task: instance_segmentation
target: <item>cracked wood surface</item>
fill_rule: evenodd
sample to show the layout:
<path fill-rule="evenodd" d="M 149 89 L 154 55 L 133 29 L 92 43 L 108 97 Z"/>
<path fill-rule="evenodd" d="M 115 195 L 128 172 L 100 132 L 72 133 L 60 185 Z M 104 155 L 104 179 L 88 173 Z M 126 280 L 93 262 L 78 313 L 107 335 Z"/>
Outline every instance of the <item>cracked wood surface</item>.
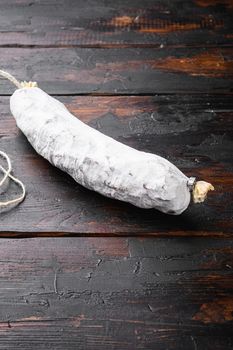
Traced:
<path fill-rule="evenodd" d="M 0 239 L 0 350 L 40 350 L 44 349 L 117 350 L 233 350 L 233 285 L 232 281 L 233 253 L 232 229 L 233 225 L 233 168 L 232 155 L 233 117 L 232 83 L 233 79 L 232 40 L 232 0 L 144 0 L 111 1 L 99 0 L 2 0 L 0 15 L 0 67 L 15 75 L 20 80 L 37 80 L 40 87 L 63 102 L 74 115 L 100 131 L 136 148 L 166 157 L 188 175 L 204 179 L 213 183 L 216 189 L 204 204 L 192 206 L 180 217 L 169 217 L 153 210 L 141 210 L 130 205 L 102 197 L 79 186 L 68 176 L 54 168 L 35 153 L 15 124 L 9 109 L 9 96 L 14 90 L 10 83 L 0 79 L 0 148 L 11 156 L 15 175 L 24 181 L 28 191 L 26 200 L 14 210 L 0 213 L 0 237 L 11 237 Z M 13 195 L 17 189 L 11 185 L 9 195 Z M 27 238 L 18 240 L 13 237 Z"/>
<path fill-rule="evenodd" d="M 165 239 L 141 238 L 80 238 L 51 238 L 16 240 L 2 240 L 0 247 L 1 265 L 0 276 L 0 349 L 14 349 L 19 347 L 25 349 L 116 349 L 177 349 L 182 350 L 193 349 L 195 343 L 197 349 L 217 349 L 232 350 L 232 331 L 233 245 L 231 240 L 207 238 L 184 239 L 180 238 Z"/>

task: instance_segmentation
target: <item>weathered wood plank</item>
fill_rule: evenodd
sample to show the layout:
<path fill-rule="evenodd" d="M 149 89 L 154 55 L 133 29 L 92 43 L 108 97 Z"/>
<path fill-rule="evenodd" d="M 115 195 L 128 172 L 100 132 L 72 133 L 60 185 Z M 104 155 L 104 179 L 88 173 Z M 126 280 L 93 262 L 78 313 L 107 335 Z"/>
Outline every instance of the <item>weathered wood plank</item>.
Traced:
<path fill-rule="evenodd" d="M 110 349 L 115 350 L 130 349 L 162 349 L 185 350 L 190 349 L 231 350 L 233 346 L 232 328 L 233 324 L 233 304 L 232 300 L 233 280 L 233 240 L 176 238 L 172 239 L 81 238 L 59 239 L 1 240 L 0 249 L 0 338 L 0 349 L 70 349 Z"/>
<path fill-rule="evenodd" d="M 141 150 L 158 154 L 170 160 L 188 175 L 209 181 L 214 184 L 216 191 L 210 194 L 207 202 L 201 205 L 192 205 L 181 217 L 169 217 L 154 210 L 142 210 L 122 202 L 111 200 L 85 189 L 74 182 L 71 178 L 55 168 L 35 153 L 23 135 L 19 132 L 9 111 L 9 97 L 1 97 L 1 114 L 0 149 L 4 150 L 11 156 L 15 172 L 26 184 L 28 193 L 25 202 L 10 212 L 1 213 L 0 230 L 2 236 L 33 234 L 63 235 L 71 233 L 85 235 L 142 234 L 147 235 L 232 236 L 233 215 L 232 208 L 233 197 L 232 134 L 233 99 L 231 95 L 195 95 L 171 96 L 167 95 L 151 97 L 134 96 L 128 97 L 93 97 L 89 96 L 69 97 L 59 97 L 75 115 L 92 126 L 122 142 Z M 14 189 L 12 186 L 9 193 L 13 193 Z"/>
<path fill-rule="evenodd" d="M 49 93 L 60 94 L 144 94 L 184 92 L 230 92 L 233 81 L 233 48 L 196 49 L 188 49 L 184 48 L 174 49 L 113 49 L 109 50 L 97 49 L 63 49 L 59 48 L 45 49 L 2 49 L 0 51 L 0 67 L 12 73 L 21 80 L 33 80 L 38 82 L 40 86 Z M 12 93 L 13 89 L 9 82 L 0 79 L 0 94 Z"/>
<path fill-rule="evenodd" d="M 217 1 L 213 2 L 197 1 L 160 1 L 156 0 L 136 1 L 126 1 L 107 2 L 103 0 L 86 1 L 80 0 L 56 1 L 14 0 L 10 2 L 5 0 L 1 2 L 0 23 L 0 46 L 54 46 L 105 47 L 148 46 L 152 47 L 167 46 L 202 46 L 206 47 L 232 44 L 232 10 L 231 1 Z"/>

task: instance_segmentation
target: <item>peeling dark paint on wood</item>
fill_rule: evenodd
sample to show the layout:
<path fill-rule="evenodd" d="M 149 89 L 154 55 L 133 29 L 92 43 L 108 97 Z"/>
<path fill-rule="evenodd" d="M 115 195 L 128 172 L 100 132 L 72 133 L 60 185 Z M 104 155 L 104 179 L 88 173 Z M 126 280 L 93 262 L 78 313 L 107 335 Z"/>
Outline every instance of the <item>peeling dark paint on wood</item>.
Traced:
<path fill-rule="evenodd" d="M 60 1 L 30 1 L 30 7 L 28 1 L 18 1 L 11 1 L 11 5 L 5 1 L 1 2 L 0 27 L 0 45 L 8 47 L 19 45 L 45 47 L 53 46 L 106 47 L 128 47 L 137 46 L 145 47 L 184 46 L 199 46 L 210 47 L 214 45 L 229 45 L 232 41 L 225 35 L 233 29 L 231 25 L 232 9 L 231 1 L 218 1 L 159 1 L 155 0 L 118 2 L 114 3 L 101 0 L 91 2 L 70 0 L 66 2 Z M 46 13 L 53 13 L 53 16 L 46 17 Z"/>
<path fill-rule="evenodd" d="M 33 56 L 29 48 L 0 48 L 0 66 L 12 73 L 20 80 L 26 80 L 37 81 L 40 87 L 50 94 L 94 94 L 99 95 L 140 94 L 183 93 L 187 92 L 192 93 L 228 93 L 233 81 L 233 70 L 232 63 L 233 49 L 229 47 L 223 48 L 219 47 L 207 50 L 202 48 L 183 48 L 171 49 L 165 48 L 161 50 L 146 48 L 134 48 L 103 50 L 98 49 L 62 48 L 33 49 Z M 0 79 L 0 94 L 12 94 L 14 88 L 8 81 Z"/>
<path fill-rule="evenodd" d="M 230 0 L 197 0 L 195 1 L 198 6 L 205 7 L 210 7 L 208 6 L 212 7 L 218 5 L 222 5 L 228 8 L 232 8 L 233 6 L 232 1 Z"/>
<path fill-rule="evenodd" d="M 198 321 L 205 323 L 222 323 L 226 322 L 231 321 L 233 320 L 233 299 L 232 297 L 228 298 L 223 297 L 218 300 L 215 300 L 209 303 L 205 303 L 201 305 L 200 309 L 197 314 L 194 315 L 193 320 Z"/>
<path fill-rule="evenodd" d="M 193 342 L 192 337 L 203 346 L 214 331 L 216 344 L 223 349 L 231 349 L 232 343 L 232 271 L 223 266 L 219 268 L 219 262 L 225 260 L 225 249 L 233 250 L 232 242 L 228 240 L 176 238 L 171 239 L 103 238 L 74 238 L 45 239 L 1 240 L 0 249 L 1 260 L 0 279 L 0 335 L 9 342 L 10 349 L 19 344 L 22 336 L 29 340 L 31 348 L 37 348 L 40 339 L 44 343 L 46 334 L 46 346 L 61 349 L 65 346 L 72 349 L 80 345 L 92 349 L 92 345 L 98 348 L 111 346 L 115 349 L 121 349 L 124 343 L 127 350 L 133 348 L 152 349 L 156 346 L 162 349 L 175 341 L 180 344 L 184 342 L 184 348 Z M 59 267 L 59 291 L 54 291 L 54 266 Z M 208 269 L 203 265 L 212 259 L 215 264 Z M 91 273 L 93 278 L 88 282 L 85 277 L 87 273 Z M 136 273 L 134 268 L 140 264 L 140 272 Z M 216 274 L 218 282 L 212 277 L 211 273 Z M 121 247 L 128 247 L 128 249 L 123 253 Z M 228 262 L 233 259 L 232 253 L 228 258 Z M 99 266 L 98 259 L 103 259 Z M 0 347 L 5 343 L 0 341 Z"/>

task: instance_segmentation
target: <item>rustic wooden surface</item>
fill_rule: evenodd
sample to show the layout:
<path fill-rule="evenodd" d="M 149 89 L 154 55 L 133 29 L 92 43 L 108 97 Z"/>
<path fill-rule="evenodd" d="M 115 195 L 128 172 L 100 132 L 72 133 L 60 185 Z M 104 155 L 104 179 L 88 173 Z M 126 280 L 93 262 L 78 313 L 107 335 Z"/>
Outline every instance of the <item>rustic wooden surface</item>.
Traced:
<path fill-rule="evenodd" d="M 233 239 L 233 117 L 232 83 L 233 79 L 233 4 L 232 0 L 152 0 L 131 0 L 125 1 L 83 0 L 2 0 L 0 15 L 0 67 L 12 73 L 22 80 L 36 80 L 41 87 L 64 103 L 74 115 L 95 128 L 135 148 L 161 155 L 173 162 L 185 173 L 212 182 L 216 189 L 204 204 L 191 206 L 179 217 L 170 217 L 153 210 L 141 210 L 127 204 L 105 198 L 79 186 L 69 177 L 38 156 L 16 126 L 9 110 L 9 97 L 14 90 L 10 82 L 0 79 L 0 148 L 11 156 L 15 173 L 27 186 L 27 199 L 19 206 L 10 211 L 0 211 L 0 349 L 28 349 L 135 350 L 233 350 Z M 14 195 L 16 188 L 10 184 L 8 195 Z"/>
<path fill-rule="evenodd" d="M 103 349 L 177 349 L 181 350 L 196 349 L 232 349 L 232 321 L 233 303 L 232 299 L 233 277 L 232 273 L 233 261 L 233 242 L 228 239 L 198 238 L 193 239 L 175 238 L 98 238 L 80 238 L 55 238 L 15 240 L 2 240 L 0 247 L 0 284 L 0 349 Z"/>

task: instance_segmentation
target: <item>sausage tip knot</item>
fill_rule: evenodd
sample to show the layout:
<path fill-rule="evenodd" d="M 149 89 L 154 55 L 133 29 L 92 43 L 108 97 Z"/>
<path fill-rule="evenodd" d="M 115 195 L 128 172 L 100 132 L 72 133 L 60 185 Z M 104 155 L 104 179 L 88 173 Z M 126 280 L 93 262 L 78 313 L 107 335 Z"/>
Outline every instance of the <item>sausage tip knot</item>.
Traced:
<path fill-rule="evenodd" d="M 207 196 L 207 194 L 210 190 L 212 191 L 214 190 L 214 186 L 211 184 L 207 182 L 203 181 L 197 181 L 194 187 L 193 192 L 193 199 L 194 203 L 203 203 Z"/>
<path fill-rule="evenodd" d="M 30 82 L 28 82 L 24 81 L 20 83 L 22 89 L 23 88 L 29 88 L 38 87 L 38 86 L 37 82 L 28 81 Z"/>

